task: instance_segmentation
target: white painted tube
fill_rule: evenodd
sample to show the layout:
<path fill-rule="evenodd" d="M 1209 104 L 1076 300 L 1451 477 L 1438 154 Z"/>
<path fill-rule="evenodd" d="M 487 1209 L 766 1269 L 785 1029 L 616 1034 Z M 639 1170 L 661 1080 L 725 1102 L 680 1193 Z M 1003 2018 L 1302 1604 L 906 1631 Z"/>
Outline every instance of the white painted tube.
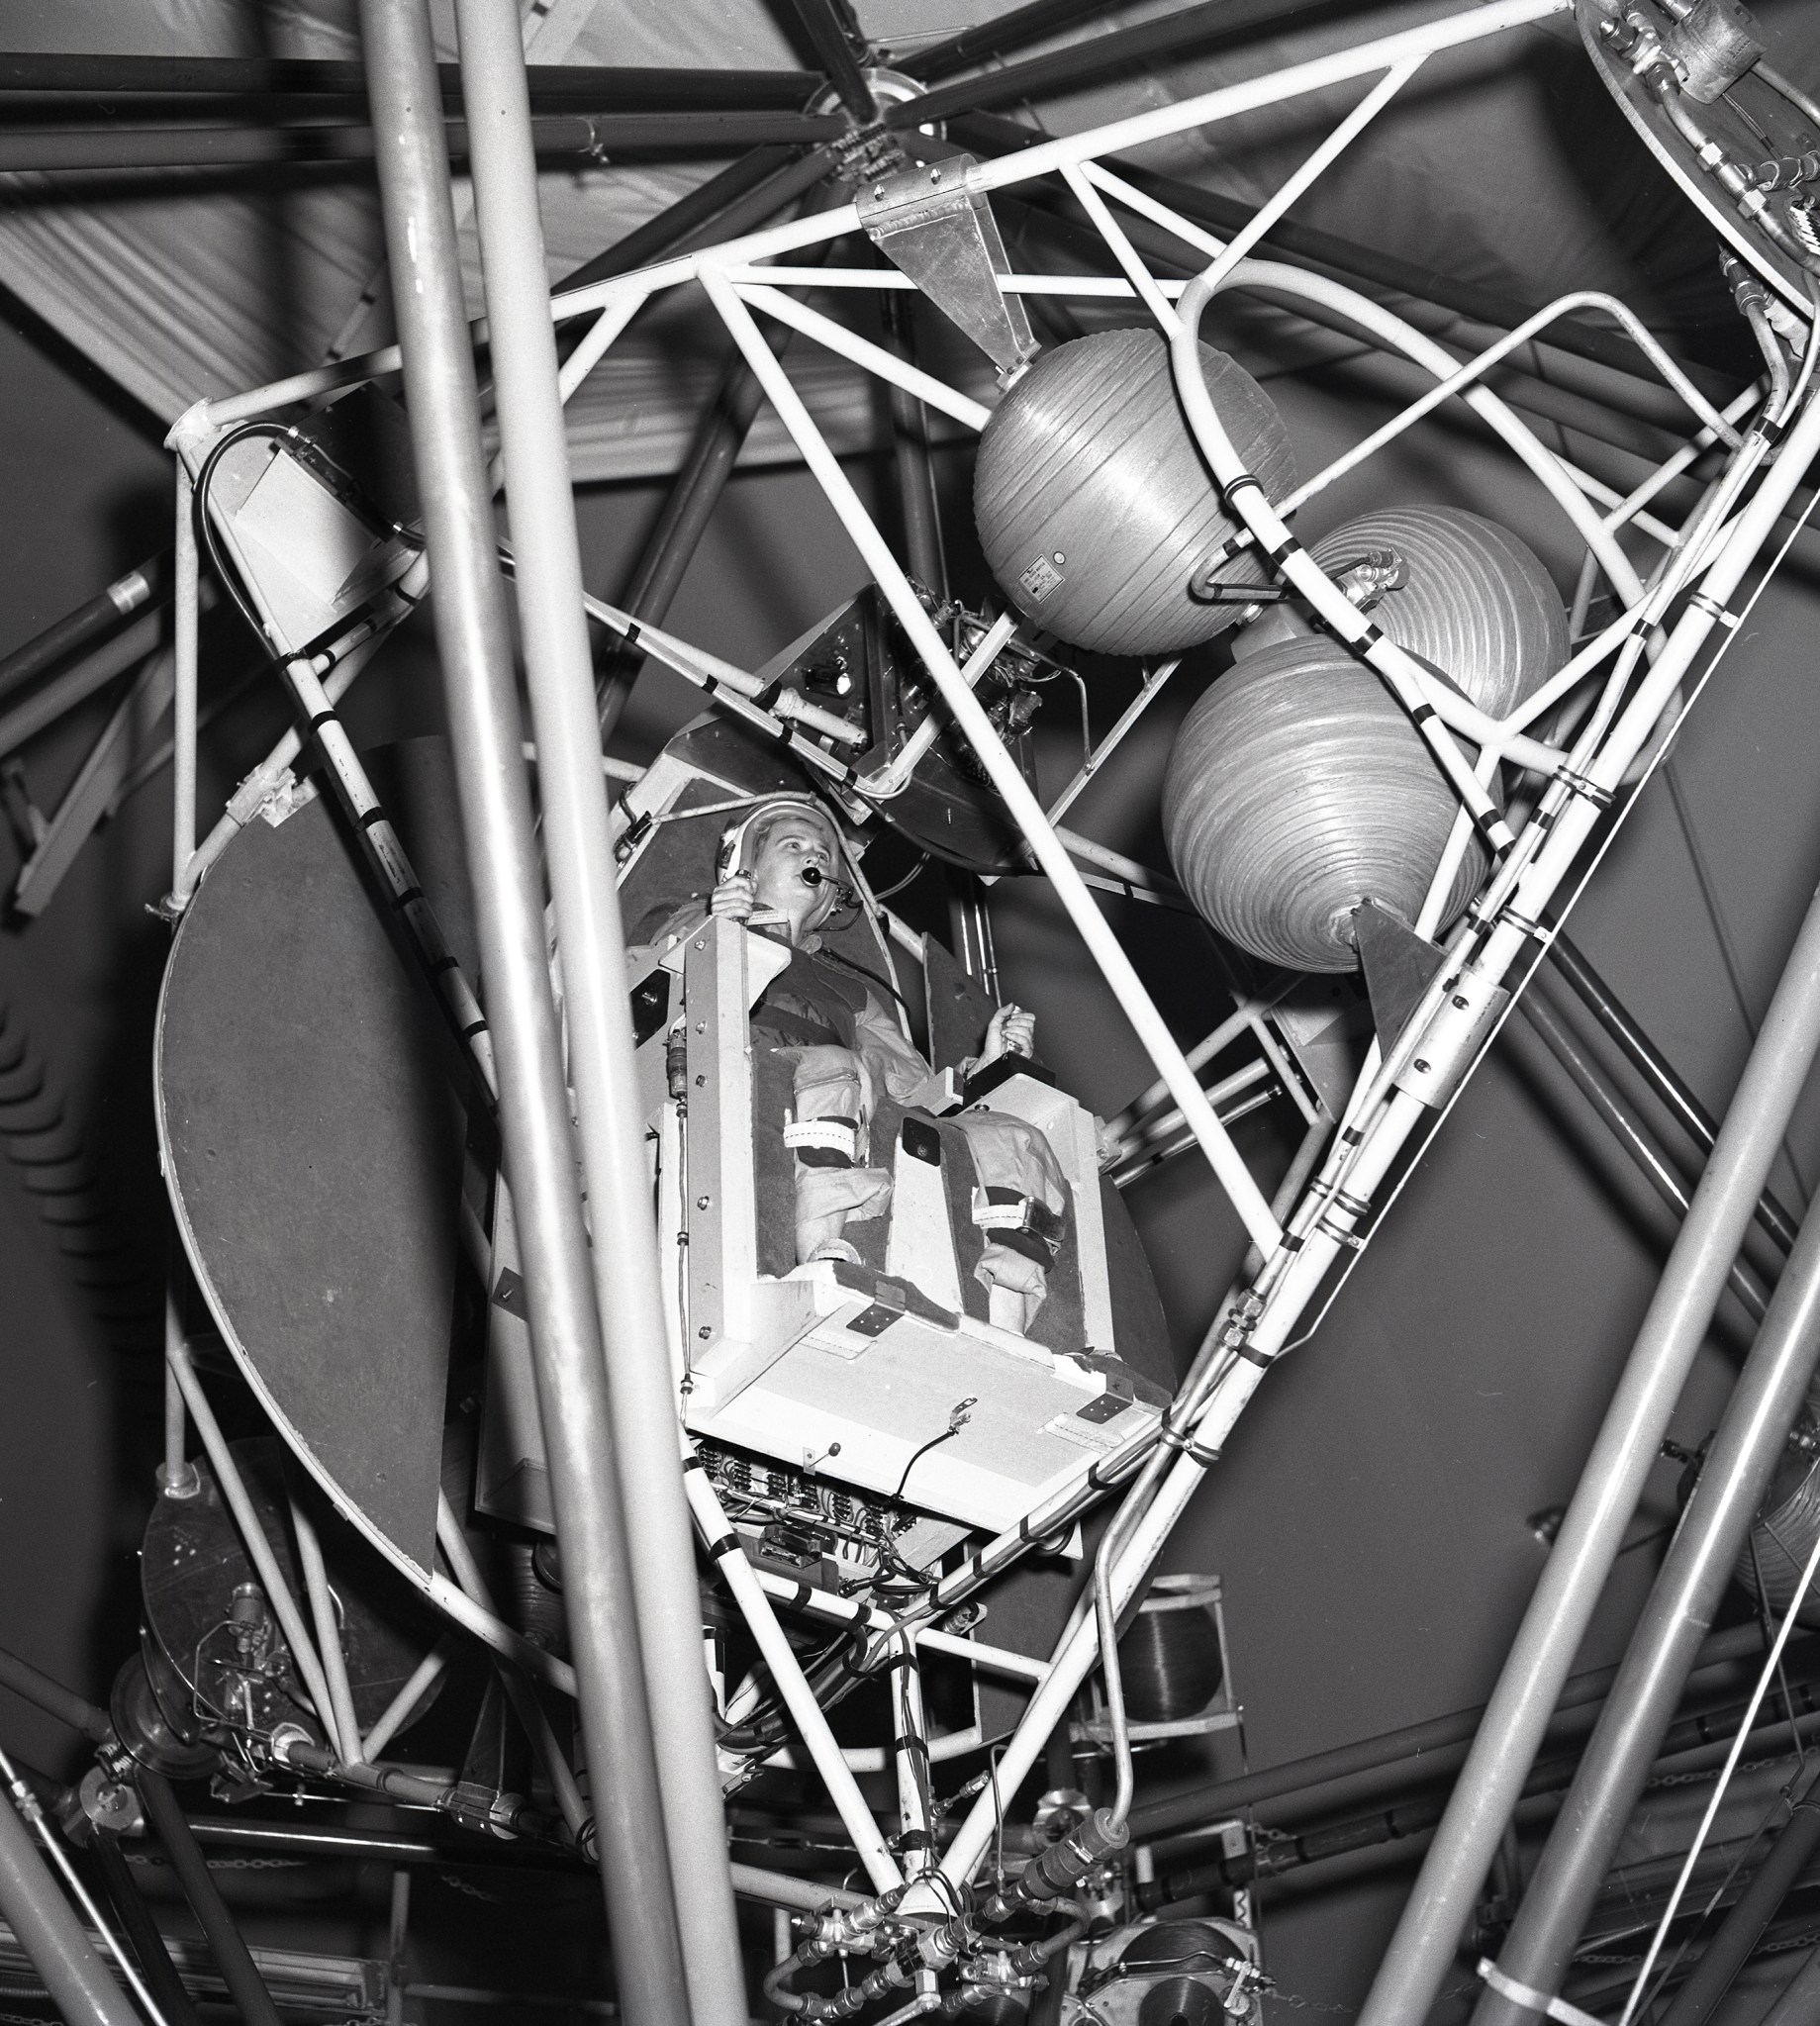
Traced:
<path fill-rule="evenodd" d="M 331 1742 L 339 1760 L 358 1764 L 363 1758 L 359 1728 L 355 1714 L 338 1622 L 319 1539 L 308 1514 L 293 1499 L 291 1514 L 330 1699 L 333 1718 Z"/>
<path fill-rule="evenodd" d="M 166 1346 L 167 1366 L 175 1376 L 190 1416 L 200 1434 L 223 1495 L 289 1646 L 296 1668 L 327 1734 L 335 1735 L 335 1711 L 328 1682 L 305 1623 L 196 1373 L 187 1348 L 179 1343 Z"/>
<path fill-rule="evenodd" d="M 889 1891 L 903 1882 L 903 1877 L 854 1779 L 800 1664 L 703 1468 L 686 1466 L 683 1479 L 692 1513 L 711 1558 L 728 1586 L 804 1742 L 877 1892 Z"/>
<path fill-rule="evenodd" d="M 1216 1115 L 1158 1010 L 1051 826 L 1039 803 L 965 681 L 917 597 L 744 305 L 715 270 L 704 270 L 703 283 L 888 601 L 1051 883 L 1129 1022 L 1169 1086 L 1206 1158 L 1253 1239 L 1267 1256 L 1276 1249 L 1283 1233 L 1262 1192 Z"/>

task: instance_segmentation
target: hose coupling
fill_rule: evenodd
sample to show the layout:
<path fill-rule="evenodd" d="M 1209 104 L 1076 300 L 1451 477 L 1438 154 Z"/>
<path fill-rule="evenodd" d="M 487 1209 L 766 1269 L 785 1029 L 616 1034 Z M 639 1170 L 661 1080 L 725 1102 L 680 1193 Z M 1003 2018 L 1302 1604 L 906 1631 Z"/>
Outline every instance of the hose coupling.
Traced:
<path fill-rule="evenodd" d="M 1748 316 L 1751 311 L 1767 309 L 1768 292 L 1762 280 L 1752 268 L 1729 251 L 1722 251 L 1720 255 L 1721 272 L 1730 286 L 1735 304 L 1740 312 Z"/>
<path fill-rule="evenodd" d="M 989 1918 L 1002 1921 L 1015 1911 L 1069 1897 L 1079 1881 L 1129 1845 L 1129 1829 L 1110 1809 L 1099 1808 L 1065 1838 L 1031 1860 L 1017 1876 L 988 1901 L 985 1910 Z"/>

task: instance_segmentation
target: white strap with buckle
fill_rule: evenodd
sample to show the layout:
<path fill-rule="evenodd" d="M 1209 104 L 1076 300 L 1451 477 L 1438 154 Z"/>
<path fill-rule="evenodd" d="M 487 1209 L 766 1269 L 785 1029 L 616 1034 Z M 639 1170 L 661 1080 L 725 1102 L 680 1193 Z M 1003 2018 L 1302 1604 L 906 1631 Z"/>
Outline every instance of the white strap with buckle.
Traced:
<path fill-rule="evenodd" d="M 1492 1990 L 1514 2003 L 1558 2022 L 1560 2026 L 1607 2026 L 1605 2022 L 1559 1996 L 1551 1997 L 1507 1976 L 1489 1959 L 1481 1959 L 1477 1974 Z"/>

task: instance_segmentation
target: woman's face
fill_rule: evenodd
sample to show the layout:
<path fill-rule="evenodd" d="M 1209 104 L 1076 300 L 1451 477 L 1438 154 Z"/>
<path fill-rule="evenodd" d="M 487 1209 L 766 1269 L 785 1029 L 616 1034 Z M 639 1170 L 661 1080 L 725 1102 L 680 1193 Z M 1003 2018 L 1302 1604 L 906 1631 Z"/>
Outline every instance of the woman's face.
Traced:
<path fill-rule="evenodd" d="M 835 911 L 839 893 L 838 869 L 831 840 L 824 826 L 809 816 L 791 814 L 778 819 L 767 831 L 751 866 L 757 907 L 777 910 L 789 917 L 794 939 L 814 930 Z"/>

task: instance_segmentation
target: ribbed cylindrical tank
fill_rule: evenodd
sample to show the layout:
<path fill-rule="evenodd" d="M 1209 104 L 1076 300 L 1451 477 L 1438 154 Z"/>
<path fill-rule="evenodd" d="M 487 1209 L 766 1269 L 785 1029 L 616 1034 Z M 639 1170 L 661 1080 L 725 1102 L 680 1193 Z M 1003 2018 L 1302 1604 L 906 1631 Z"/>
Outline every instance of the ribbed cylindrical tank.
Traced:
<path fill-rule="evenodd" d="M 1242 605 L 1194 599 L 1189 588 L 1197 570 L 1234 530 L 1183 420 L 1165 343 L 1155 332 L 1127 328 L 1072 340 L 1045 352 L 1005 397 L 982 434 L 975 478 L 975 518 L 988 561 L 1006 599 L 1029 620 L 1074 646 L 1110 654 L 1138 656 L 1178 652 L 1211 638 L 1234 623 Z M 1223 426 L 1272 500 L 1294 486 L 1293 453 L 1274 403 L 1242 366 L 1204 342 L 1199 348 L 1205 379 Z M 1235 585 L 1261 582 L 1262 565 L 1246 552 L 1220 574 Z"/>
<path fill-rule="evenodd" d="M 1269 607 L 1238 643 L 1247 649 L 1188 714 L 1172 752 L 1164 786 L 1164 828 L 1176 876 L 1217 931 L 1267 962 L 1307 972 L 1339 972 L 1355 968 L 1352 913 L 1367 898 L 1413 923 L 1454 820 L 1459 802 L 1420 735 L 1374 670 L 1285 607 Z M 1505 716 L 1566 659 L 1569 638 L 1561 599 L 1536 556 L 1503 529 L 1462 510 L 1419 507 L 1381 511 L 1344 525 L 1311 551 L 1331 576 L 1342 577 L 1357 564 L 1399 579 L 1370 610 L 1388 636 L 1448 677 L 1465 696 L 1492 716 Z M 1451 886 L 1442 923 L 1458 915 L 1485 872 L 1485 856 L 1475 841 Z"/>

